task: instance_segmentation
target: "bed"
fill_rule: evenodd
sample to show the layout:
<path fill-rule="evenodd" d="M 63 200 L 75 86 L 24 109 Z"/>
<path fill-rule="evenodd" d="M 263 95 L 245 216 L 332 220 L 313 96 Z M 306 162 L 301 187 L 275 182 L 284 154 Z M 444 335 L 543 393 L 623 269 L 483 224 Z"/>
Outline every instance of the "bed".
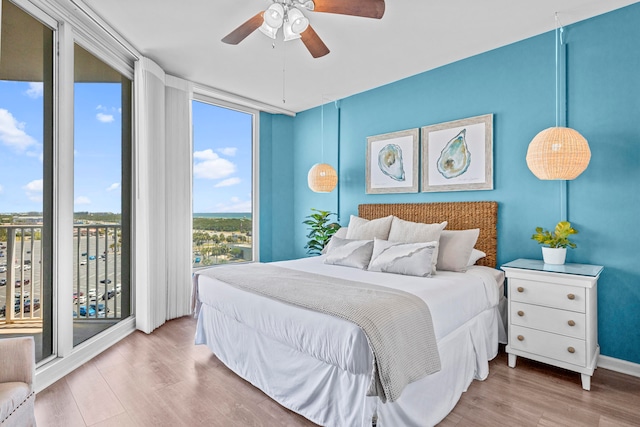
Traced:
<path fill-rule="evenodd" d="M 322 276 L 328 281 L 345 280 L 396 289 L 410 293 L 425 301 L 430 311 L 440 362 L 439 370 L 407 384 L 396 399 L 387 399 L 370 395 L 376 359 L 371 349 L 369 338 L 360 327 L 344 319 L 297 306 L 238 288 L 208 274 L 216 268 L 198 272 L 194 277 L 194 296 L 197 300 L 198 316 L 195 343 L 206 345 L 229 368 L 284 406 L 323 426 L 428 426 L 437 424 L 449 413 L 474 379 L 483 380 L 488 376 L 488 362 L 496 356 L 499 342 L 505 342 L 503 273 L 496 269 L 497 202 L 451 202 L 411 204 L 360 204 L 357 220 L 373 220 L 394 216 L 408 222 L 430 224 L 447 221 L 446 230 L 462 230 L 479 229 L 474 248 L 486 254 L 463 272 L 438 270 L 431 278 L 363 270 L 325 263 L 332 254 L 269 264 L 274 267 Z"/>

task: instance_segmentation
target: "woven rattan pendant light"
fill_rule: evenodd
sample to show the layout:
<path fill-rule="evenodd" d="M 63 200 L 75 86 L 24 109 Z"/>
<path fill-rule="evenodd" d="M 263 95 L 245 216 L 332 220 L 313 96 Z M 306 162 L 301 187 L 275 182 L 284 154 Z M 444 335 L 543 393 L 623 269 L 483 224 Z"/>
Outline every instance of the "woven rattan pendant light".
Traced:
<path fill-rule="evenodd" d="M 535 136 L 529 145 L 526 158 L 529 169 L 541 180 L 572 180 L 578 177 L 588 166 L 591 154 L 587 140 L 576 130 L 565 127 L 552 127 L 542 131 Z"/>
<path fill-rule="evenodd" d="M 312 191 L 322 193 L 329 193 L 335 189 L 338 181 L 338 178 L 336 170 L 328 164 L 324 163 L 315 163 L 308 172 L 308 186 Z M 321 114 L 322 156 L 324 156 L 324 105 L 322 105 Z"/>
<path fill-rule="evenodd" d="M 556 126 L 543 130 L 534 137 L 527 150 L 526 161 L 529 168 L 536 177 L 542 180 L 572 180 L 578 177 L 588 166 L 591 154 L 587 140 L 576 130 L 558 125 L 561 120 L 560 111 L 560 47 L 563 43 L 562 37 L 563 29 L 559 24 L 556 13 Z"/>
<path fill-rule="evenodd" d="M 334 190 L 337 184 L 338 178 L 336 170 L 328 164 L 324 163 L 318 163 L 313 165 L 308 174 L 308 185 L 311 190 L 315 192 L 330 192 Z"/>

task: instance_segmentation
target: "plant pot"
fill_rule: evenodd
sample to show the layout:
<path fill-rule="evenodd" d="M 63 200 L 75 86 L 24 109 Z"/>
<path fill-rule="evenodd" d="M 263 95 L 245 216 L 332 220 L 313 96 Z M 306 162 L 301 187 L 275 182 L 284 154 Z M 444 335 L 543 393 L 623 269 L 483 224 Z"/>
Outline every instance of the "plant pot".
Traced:
<path fill-rule="evenodd" d="M 542 247 L 543 260 L 545 264 L 552 264 L 561 265 L 565 263 L 566 255 L 566 248 L 556 248 Z"/>

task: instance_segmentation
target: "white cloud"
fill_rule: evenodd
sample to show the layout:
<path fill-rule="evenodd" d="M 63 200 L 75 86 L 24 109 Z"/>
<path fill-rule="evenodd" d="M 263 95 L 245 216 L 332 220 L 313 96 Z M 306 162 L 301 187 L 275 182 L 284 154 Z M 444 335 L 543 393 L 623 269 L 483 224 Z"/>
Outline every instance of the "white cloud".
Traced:
<path fill-rule="evenodd" d="M 34 180 L 22 187 L 25 191 L 26 196 L 32 201 L 37 202 L 42 202 L 43 184 L 43 179 L 38 180 Z"/>
<path fill-rule="evenodd" d="M 240 183 L 242 179 L 235 177 L 231 178 L 229 178 L 222 181 L 218 183 L 214 186 L 215 188 L 226 187 L 232 186 Z"/>
<path fill-rule="evenodd" d="M 29 88 L 25 93 L 28 97 L 36 99 L 42 97 L 43 93 L 43 83 L 41 82 L 30 82 L 29 84 Z"/>
<path fill-rule="evenodd" d="M 0 142 L 18 151 L 23 151 L 33 145 L 37 144 L 36 140 L 25 132 L 25 123 L 18 122 L 12 114 L 8 110 L 0 108 Z"/>
<path fill-rule="evenodd" d="M 43 181 L 44 180 L 41 179 L 37 180 L 33 180 L 23 187 L 26 191 L 35 192 L 40 192 L 40 194 L 43 190 Z"/>
<path fill-rule="evenodd" d="M 75 205 L 86 205 L 91 204 L 91 200 L 87 197 L 83 196 L 80 196 L 75 199 Z"/>
<path fill-rule="evenodd" d="M 237 197 L 232 197 L 229 203 L 220 203 L 216 205 L 216 210 L 220 212 L 252 212 L 252 205 L 251 200 L 244 200 L 244 201 Z"/>
<path fill-rule="evenodd" d="M 194 166 L 193 173 L 195 178 L 210 179 L 218 179 L 225 178 L 236 172 L 236 166 L 232 162 L 221 158 L 210 149 L 194 152 Z"/>
<path fill-rule="evenodd" d="M 98 113 L 96 115 L 97 120 L 103 123 L 110 123 L 114 121 L 114 116 L 110 114 Z"/>
<path fill-rule="evenodd" d="M 217 151 L 224 155 L 229 156 L 235 156 L 237 152 L 237 148 L 235 147 L 227 147 L 223 148 L 217 149 Z"/>
<path fill-rule="evenodd" d="M 119 183 L 113 183 L 105 190 L 109 192 L 112 191 L 113 191 L 118 189 L 120 185 Z"/>

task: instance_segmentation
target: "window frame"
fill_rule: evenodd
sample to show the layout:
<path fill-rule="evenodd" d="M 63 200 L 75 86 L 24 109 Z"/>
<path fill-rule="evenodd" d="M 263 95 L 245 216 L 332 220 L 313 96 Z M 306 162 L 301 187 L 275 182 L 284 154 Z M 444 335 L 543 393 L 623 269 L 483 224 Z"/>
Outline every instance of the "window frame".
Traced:
<path fill-rule="evenodd" d="M 259 203 L 259 198 L 260 190 L 259 186 L 260 164 L 259 160 L 260 146 L 259 138 L 260 112 L 255 109 L 216 98 L 207 93 L 207 89 L 199 85 L 194 87 L 193 92 L 192 101 L 196 101 L 252 115 L 252 223 L 252 262 L 260 262 L 259 242 L 260 238 L 259 229 L 259 220 L 260 216 Z M 194 144 L 192 131 L 191 136 L 191 150 L 190 174 L 193 178 L 193 150 Z M 191 196 L 191 229 L 193 232 L 193 190 Z M 191 117 L 191 125 L 193 130 L 193 121 Z"/>

